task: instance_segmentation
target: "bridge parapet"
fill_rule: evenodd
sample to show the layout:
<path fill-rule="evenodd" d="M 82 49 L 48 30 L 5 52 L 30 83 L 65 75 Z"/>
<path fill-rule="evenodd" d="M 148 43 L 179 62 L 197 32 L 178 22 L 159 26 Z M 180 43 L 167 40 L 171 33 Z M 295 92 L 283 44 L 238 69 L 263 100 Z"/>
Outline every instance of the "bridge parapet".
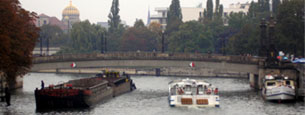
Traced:
<path fill-rule="evenodd" d="M 60 62 L 75 61 L 79 61 L 100 60 L 170 60 L 197 61 L 201 61 L 222 62 L 238 63 L 245 64 L 258 64 L 259 60 L 262 60 L 262 58 L 253 57 L 245 56 L 226 56 L 209 54 L 191 53 L 163 53 L 143 52 L 126 52 L 124 53 L 120 52 L 117 52 L 113 53 L 107 53 L 103 54 L 99 53 L 85 54 L 69 54 L 52 56 L 40 57 L 35 57 L 33 61 L 34 64 L 41 63 Z"/>

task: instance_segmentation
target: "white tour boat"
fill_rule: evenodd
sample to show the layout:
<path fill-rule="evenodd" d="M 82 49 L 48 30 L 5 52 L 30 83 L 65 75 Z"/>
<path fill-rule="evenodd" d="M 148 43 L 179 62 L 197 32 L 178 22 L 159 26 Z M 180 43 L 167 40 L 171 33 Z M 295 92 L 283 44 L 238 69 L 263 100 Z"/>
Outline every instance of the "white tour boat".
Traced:
<path fill-rule="evenodd" d="M 294 100 L 295 98 L 295 84 L 294 80 L 290 79 L 288 79 L 288 77 L 274 75 L 266 75 L 264 81 L 264 83 L 262 91 L 262 95 L 265 100 L 272 101 L 290 100 Z"/>
<path fill-rule="evenodd" d="M 211 84 L 201 80 L 187 79 L 189 78 L 185 79 L 179 80 L 169 82 L 169 94 L 168 98 L 169 104 L 171 107 L 179 106 L 183 106 L 187 107 L 191 106 L 200 107 L 219 107 L 219 101 L 220 101 L 218 93 L 218 88 L 214 88 Z"/>

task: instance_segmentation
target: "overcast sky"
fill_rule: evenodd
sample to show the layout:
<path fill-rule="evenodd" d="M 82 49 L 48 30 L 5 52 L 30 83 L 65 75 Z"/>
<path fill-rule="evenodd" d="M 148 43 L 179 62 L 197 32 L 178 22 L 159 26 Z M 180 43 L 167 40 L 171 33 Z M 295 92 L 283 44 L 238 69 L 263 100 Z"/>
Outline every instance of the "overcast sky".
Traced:
<path fill-rule="evenodd" d="M 155 10 L 154 12 L 155 7 L 168 7 L 172 0 L 119 0 L 119 6 L 120 10 L 119 15 L 121 16 L 121 20 L 125 20 L 128 25 L 133 25 L 136 19 L 142 19 L 145 23 L 147 22 L 148 10 L 150 6 L 151 14 L 156 14 Z M 72 0 L 72 4 L 77 7 L 80 12 L 80 20 L 84 20 L 88 19 L 92 23 L 100 22 L 101 21 L 106 22 L 108 19 L 108 15 L 110 11 L 112 0 Z M 38 15 L 43 13 L 49 16 L 55 16 L 61 20 L 62 18 L 62 12 L 65 7 L 69 5 L 69 0 L 20 0 L 22 7 L 30 11 L 36 12 Z M 207 0 L 180 0 L 181 7 L 196 7 L 199 3 L 203 3 L 204 8 Z M 220 3 L 224 5 L 224 7 L 228 7 L 229 4 L 234 3 L 244 3 L 254 1 L 252 0 L 220 0 Z M 214 5 L 216 1 L 214 0 Z M 258 0 L 253 0 L 256 1 Z"/>

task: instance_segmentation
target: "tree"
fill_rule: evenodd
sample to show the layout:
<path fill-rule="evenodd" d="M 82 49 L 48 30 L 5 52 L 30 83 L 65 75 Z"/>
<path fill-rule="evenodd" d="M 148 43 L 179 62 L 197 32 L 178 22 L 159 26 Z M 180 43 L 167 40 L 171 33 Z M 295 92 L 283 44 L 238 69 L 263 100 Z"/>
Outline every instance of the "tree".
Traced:
<path fill-rule="evenodd" d="M 134 23 L 134 27 L 139 28 L 145 27 L 145 26 L 144 22 L 140 19 L 141 20 L 136 20 L 135 25 Z"/>
<path fill-rule="evenodd" d="M 246 25 L 242 26 L 241 31 L 234 35 L 229 39 L 227 49 L 228 49 L 228 53 L 236 55 L 251 54 L 256 54 L 258 53 L 259 43 L 259 39 L 258 35 L 259 35 L 258 31 L 256 31 L 258 28 L 251 24 L 246 23 L 244 24 Z"/>
<path fill-rule="evenodd" d="M 277 13 L 278 7 L 280 4 L 281 3 L 280 0 L 272 0 L 272 13 L 275 14 Z"/>
<path fill-rule="evenodd" d="M 177 31 L 177 27 L 181 24 L 179 23 L 182 23 L 182 16 L 180 4 L 179 0 L 172 0 L 172 2 L 169 8 L 169 10 L 167 14 L 167 25 L 166 29 L 167 33 L 171 33 L 173 31 Z"/>
<path fill-rule="evenodd" d="M 207 0 L 207 8 L 206 6 L 207 10 L 207 19 L 212 20 L 213 16 L 213 10 L 214 12 L 213 5 L 213 1 L 211 0 Z"/>
<path fill-rule="evenodd" d="M 124 33 L 122 37 L 122 39 L 120 49 L 122 51 L 138 51 L 136 50 L 145 51 L 152 51 L 157 49 L 157 39 L 155 38 L 159 37 L 155 34 L 146 27 L 145 28 L 144 24 L 142 20 L 137 20 L 134 25 L 133 27 L 127 29 Z"/>
<path fill-rule="evenodd" d="M 215 12 L 218 17 L 220 9 L 219 2 L 221 1 L 217 0 L 216 1 L 216 5 Z"/>
<path fill-rule="evenodd" d="M 109 27 L 107 35 L 106 33 L 107 45 L 107 50 L 110 51 L 117 51 L 119 48 L 122 35 L 124 33 L 125 29 L 124 25 L 122 23 L 121 25 L 121 20 L 119 14 L 120 9 L 119 8 L 119 0 L 113 0 L 110 12 L 108 16 L 109 18 L 108 23 L 110 27 Z"/>
<path fill-rule="evenodd" d="M 207 31 L 204 32 L 204 25 L 199 22 L 195 21 L 191 21 L 180 25 L 179 27 L 179 31 L 174 32 L 170 37 L 169 40 L 169 50 L 172 52 L 203 52 L 205 53 L 212 49 L 213 47 L 212 40 L 211 42 L 212 37 L 211 33 Z"/>
<path fill-rule="evenodd" d="M 276 37 L 277 48 L 282 51 L 292 54 L 294 54 L 297 56 L 304 56 L 304 1 L 302 0 L 293 0 L 289 1 L 285 1 L 281 4 L 279 5 L 278 10 L 277 17 L 276 15 L 277 20 L 277 24 L 275 29 L 277 34 Z"/>
<path fill-rule="evenodd" d="M 109 18 L 108 23 L 110 27 L 109 28 L 109 32 L 111 33 L 119 29 L 119 28 L 121 21 L 119 14 L 120 9 L 119 8 L 119 0 L 113 0 L 112 3 L 111 9 L 109 14 L 108 17 Z"/>
<path fill-rule="evenodd" d="M 16 76 L 24 75 L 28 72 L 32 64 L 32 52 L 38 37 L 38 28 L 34 25 L 33 21 L 36 16 L 36 14 L 32 12 L 27 11 L 22 8 L 18 0 L 0 0 L 0 18 L 1 16 L 0 25 L 0 36 L 1 40 L 0 45 L 0 71 L 4 72 L 7 76 L 7 79 L 11 88 L 14 85 Z"/>
<path fill-rule="evenodd" d="M 248 10 L 248 14 L 247 15 L 252 18 L 256 17 L 256 12 L 258 12 L 259 8 L 259 4 L 254 2 L 253 0 L 250 4 L 250 6 Z"/>
<path fill-rule="evenodd" d="M 153 33 L 155 37 L 156 35 L 156 41 L 157 39 L 156 43 L 157 41 L 157 47 L 156 45 L 157 49 L 155 50 L 161 51 L 162 49 L 162 33 L 161 24 L 156 22 L 152 22 L 152 24 L 151 22 L 148 28 L 152 33 L 152 35 Z"/>
<path fill-rule="evenodd" d="M 50 25 L 42 25 L 44 26 L 40 27 L 40 37 L 43 43 L 43 46 L 47 46 L 46 43 L 47 45 L 46 39 L 49 39 L 49 46 L 52 47 L 52 46 L 54 47 L 58 47 L 63 46 L 68 44 L 69 40 L 68 38 L 58 26 Z M 38 44 L 37 44 L 35 45 L 40 45 Z"/>
<path fill-rule="evenodd" d="M 104 34 L 106 33 L 106 29 L 100 26 L 92 24 L 87 20 L 85 21 L 73 24 L 73 27 L 71 31 L 71 44 L 67 47 L 63 48 L 63 50 L 58 53 L 85 53 L 100 52 L 100 50 L 102 46 L 101 42 L 102 34 Z"/>
<path fill-rule="evenodd" d="M 260 12 L 270 11 L 270 3 L 269 2 L 271 1 L 267 0 L 258 0 L 258 2 L 260 9 L 259 8 Z"/>
<path fill-rule="evenodd" d="M 223 15 L 223 9 L 224 11 L 222 3 L 219 8 L 219 17 L 222 17 Z"/>

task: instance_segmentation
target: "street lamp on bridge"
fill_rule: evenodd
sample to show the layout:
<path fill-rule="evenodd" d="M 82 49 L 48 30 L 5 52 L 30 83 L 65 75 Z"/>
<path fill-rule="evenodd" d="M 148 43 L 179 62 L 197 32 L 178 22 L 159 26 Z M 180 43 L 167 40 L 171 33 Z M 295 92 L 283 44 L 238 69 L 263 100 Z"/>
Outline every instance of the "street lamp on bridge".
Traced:
<path fill-rule="evenodd" d="M 165 32 L 166 31 L 162 30 L 162 50 L 161 50 L 163 54 L 165 51 L 164 40 L 164 36 Z"/>

